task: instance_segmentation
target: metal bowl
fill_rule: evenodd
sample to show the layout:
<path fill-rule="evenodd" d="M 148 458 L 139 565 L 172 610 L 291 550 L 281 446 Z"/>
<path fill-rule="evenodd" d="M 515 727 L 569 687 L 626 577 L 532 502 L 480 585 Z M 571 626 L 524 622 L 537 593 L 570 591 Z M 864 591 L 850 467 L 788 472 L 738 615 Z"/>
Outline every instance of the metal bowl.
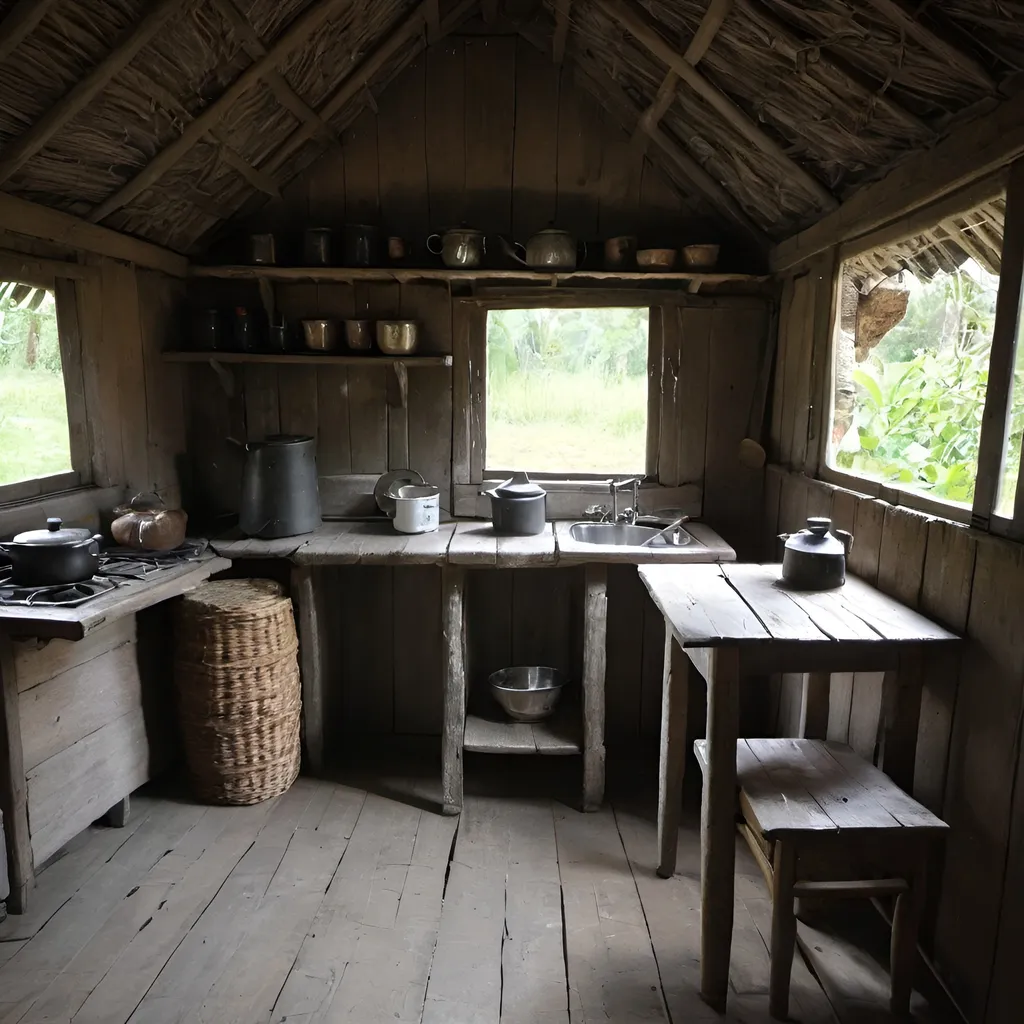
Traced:
<path fill-rule="evenodd" d="M 492 695 L 505 712 L 514 720 L 528 723 L 540 721 L 552 715 L 567 681 L 566 675 L 558 669 L 544 666 L 516 666 L 503 669 L 491 674 L 488 681 Z"/>
<path fill-rule="evenodd" d="M 418 325 L 415 321 L 397 320 L 381 320 L 376 323 L 376 338 L 378 347 L 383 354 L 396 356 L 409 355 L 416 351 L 418 344 Z"/>

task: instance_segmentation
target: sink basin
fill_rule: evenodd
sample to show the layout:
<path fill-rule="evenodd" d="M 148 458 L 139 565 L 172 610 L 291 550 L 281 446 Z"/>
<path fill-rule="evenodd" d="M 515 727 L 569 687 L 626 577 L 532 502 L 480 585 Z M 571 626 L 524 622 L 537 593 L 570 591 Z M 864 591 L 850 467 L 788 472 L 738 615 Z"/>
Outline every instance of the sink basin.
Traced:
<path fill-rule="evenodd" d="M 623 523 L 610 523 L 580 522 L 572 525 L 569 532 L 572 539 L 580 543 L 611 546 L 639 547 L 646 541 L 658 534 L 659 530 L 651 527 L 630 525 Z M 663 536 L 648 547 L 654 549 L 667 547 L 672 548 L 689 544 L 693 538 L 683 529 L 676 530 L 677 543 L 673 543 L 670 536 Z"/>

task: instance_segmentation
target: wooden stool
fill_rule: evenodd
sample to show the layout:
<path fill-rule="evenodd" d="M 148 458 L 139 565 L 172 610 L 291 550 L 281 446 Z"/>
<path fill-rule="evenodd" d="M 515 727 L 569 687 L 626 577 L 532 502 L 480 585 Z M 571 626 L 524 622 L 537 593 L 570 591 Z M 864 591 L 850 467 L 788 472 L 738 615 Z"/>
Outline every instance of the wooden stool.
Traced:
<path fill-rule="evenodd" d="M 895 785 L 884 773 L 865 761 L 846 746 L 807 739 L 739 739 L 737 751 L 737 777 L 740 817 L 738 827 L 763 873 L 773 899 L 769 1009 L 772 1016 L 784 1020 L 788 1014 L 790 978 L 796 938 L 795 900 L 802 897 L 821 899 L 896 897 L 890 953 L 891 981 L 890 1009 L 896 1013 L 908 1014 L 927 861 L 934 843 L 943 840 L 947 825 Z M 706 768 L 706 740 L 698 740 L 694 747 L 703 772 Z"/>

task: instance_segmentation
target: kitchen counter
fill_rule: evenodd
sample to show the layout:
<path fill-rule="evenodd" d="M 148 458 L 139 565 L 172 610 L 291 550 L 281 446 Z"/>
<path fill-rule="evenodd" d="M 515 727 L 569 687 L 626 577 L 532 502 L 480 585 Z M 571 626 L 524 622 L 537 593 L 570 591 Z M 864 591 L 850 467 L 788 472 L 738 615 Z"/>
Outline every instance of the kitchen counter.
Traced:
<path fill-rule="evenodd" d="M 164 569 L 149 578 L 124 584 L 99 597 L 72 607 L 0 605 L 0 634 L 79 640 L 105 624 L 132 614 L 193 589 L 214 574 L 230 567 L 230 560 L 216 555 L 206 555 L 197 560 Z"/>
<path fill-rule="evenodd" d="M 521 537 L 496 535 L 489 521 L 463 520 L 443 523 L 436 533 L 406 535 L 396 532 L 389 522 L 328 522 L 308 536 L 265 540 L 231 536 L 210 540 L 211 549 L 229 559 L 287 558 L 299 565 L 408 564 L 457 565 L 506 568 L 594 563 L 658 564 L 735 561 L 735 551 L 705 523 L 687 523 L 685 528 L 697 542 L 679 548 L 665 547 L 655 549 L 588 544 L 572 540 L 569 531 L 574 520 L 549 523 L 540 535 Z"/>

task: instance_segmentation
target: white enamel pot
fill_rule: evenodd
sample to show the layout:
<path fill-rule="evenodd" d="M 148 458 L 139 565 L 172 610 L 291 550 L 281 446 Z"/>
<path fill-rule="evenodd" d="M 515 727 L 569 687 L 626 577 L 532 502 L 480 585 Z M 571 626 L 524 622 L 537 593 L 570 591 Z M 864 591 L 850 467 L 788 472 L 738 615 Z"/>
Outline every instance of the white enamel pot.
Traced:
<path fill-rule="evenodd" d="M 395 513 L 393 521 L 394 527 L 397 531 L 409 534 L 416 534 L 436 531 L 439 526 L 439 487 L 430 484 L 416 485 L 409 484 L 399 487 L 395 495 Z"/>

